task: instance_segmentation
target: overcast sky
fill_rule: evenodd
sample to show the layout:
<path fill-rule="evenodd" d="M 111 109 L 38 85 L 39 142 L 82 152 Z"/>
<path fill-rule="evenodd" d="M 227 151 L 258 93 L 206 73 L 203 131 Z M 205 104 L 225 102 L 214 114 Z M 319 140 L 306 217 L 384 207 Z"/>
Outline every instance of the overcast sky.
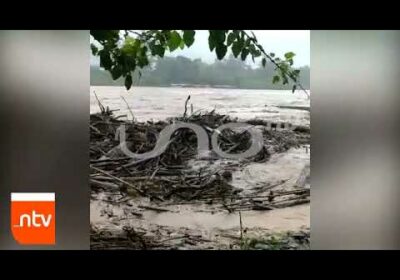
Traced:
<path fill-rule="evenodd" d="M 292 31 L 288 30 L 257 30 L 253 31 L 261 44 L 267 52 L 273 52 L 278 56 L 283 57 L 283 54 L 289 51 L 293 51 L 296 55 L 294 59 L 294 66 L 297 67 L 306 65 L 310 65 L 310 31 L 306 31 L 296 30 Z M 211 53 L 208 46 L 208 31 L 198 30 L 196 32 L 195 43 L 189 48 L 182 50 L 178 49 L 171 54 L 167 52 L 165 55 L 172 56 L 182 55 L 193 59 L 200 58 L 205 62 L 212 63 L 216 58 L 215 52 Z M 98 59 L 92 57 L 91 64 L 98 64 Z M 246 59 L 250 65 L 252 62 L 250 58 Z"/>

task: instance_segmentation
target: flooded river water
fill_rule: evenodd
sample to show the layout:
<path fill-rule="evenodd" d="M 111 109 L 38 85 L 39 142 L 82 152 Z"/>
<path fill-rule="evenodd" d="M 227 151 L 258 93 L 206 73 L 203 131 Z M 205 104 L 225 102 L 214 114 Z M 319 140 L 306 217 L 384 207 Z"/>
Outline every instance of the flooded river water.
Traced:
<path fill-rule="evenodd" d="M 181 116 L 184 111 L 184 104 L 189 94 L 191 97 L 189 104 L 193 104 L 193 111 L 197 110 L 210 111 L 214 109 L 221 114 L 225 114 L 242 119 L 260 118 L 271 121 L 282 122 L 289 122 L 299 125 L 309 125 L 309 112 L 301 110 L 283 109 L 276 106 L 299 106 L 310 107 L 310 101 L 304 93 L 278 90 L 255 90 L 233 89 L 197 88 L 181 88 L 167 87 L 163 88 L 149 87 L 134 87 L 128 91 L 123 87 L 96 86 L 91 88 L 90 113 L 99 112 L 99 107 L 93 93 L 96 93 L 103 105 L 107 106 L 113 110 L 119 110 L 116 115 L 125 115 L 129 118 L 132 117 L 124 100 L 125 98 L 135 117 L 138 121 L 157 120 L 164 120 L 169 117 Z"/>

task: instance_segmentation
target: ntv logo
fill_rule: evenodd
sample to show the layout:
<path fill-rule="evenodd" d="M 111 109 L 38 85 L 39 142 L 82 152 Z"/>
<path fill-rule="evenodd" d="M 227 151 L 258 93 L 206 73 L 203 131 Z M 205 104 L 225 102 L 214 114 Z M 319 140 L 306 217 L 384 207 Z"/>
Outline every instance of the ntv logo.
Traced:
<path fill-rule="evenodd" d="M 33 209 L 32 213 L 25 214 L 21 214 L 19 224 L 15 225 L 12 226 L 17 227 L 34 227 L 39 228 L 43 226 L 44 227 L 49 227 L 52 216 L 51 214 L 47 215 L 47 219 L 45 214 L 37 214 Z M 23 222 L 26 221 L 26 223 Z"/>
<path fill-rule="evenodd" d="M 246 123 L 236 123 L 226 123 L 215 129 L 211 137 L 211 141 L 213 150 L 216 154 L 223 158 L 234 159 L 242 159 L 254 156 L 263 148 L 263 136 L 261 131 L 253 126 Z M 197 124 L 177 121 L 165 127 L 160 133 L 155 146 L 153 150 L 145 153 L 139 154 L 131 152 L 127 146 L 126 141 L 126 129 L 124 123 L 117 129 L 115 137 L 117 141 L 119 139 L 120 143 L 119 147 L 122 152 L 127 156 L 137 160 L 143 160 L 157 157 L 163 153 L 171 142 L 170 138 L 176 130 L 183 128 L 189 128 L 197 135 L 197 146 L 198 156 L 200 159 L 209 157 L 210 153 L 209 146 L 209 138 L 207 133 L 204 128 Z M 233 154 L 227 153 L 221 150 L 218 144 L 218 137 L 224 129 L 238 130 L 239 129 L 249 132 L 252 144 L 247 150 L 239 154 Z M 293 129 L 295 128 L 286 124 L 282 127 L 276 123 L 276 129 L 286 129 L 290 128 Z M 272 129 L 271 124 L 266 127 Z"/>
<path fill-rule="evenodd" d="M 55 193 L 11 193 L 11 230 L 14 238 L 20 245 L 55 245 Z"/>

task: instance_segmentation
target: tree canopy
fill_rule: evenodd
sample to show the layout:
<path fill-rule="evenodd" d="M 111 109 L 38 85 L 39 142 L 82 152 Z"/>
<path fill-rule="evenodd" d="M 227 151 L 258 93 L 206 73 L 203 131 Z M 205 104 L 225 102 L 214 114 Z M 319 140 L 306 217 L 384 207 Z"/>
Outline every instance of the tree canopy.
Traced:
<path fill-rule="evenodd" d="M 113 81 L 123 77 L 125 86 L 128 90 L 132 86 L 134 72 L 141 78 L 143 69 L 148 67 L 152 58 L 163 58 L 167 50 L 172 52 L 178 49 L 188 48 L 194 44 L 196 31 L 194 30 L 144 30 L 140 31 L 126 30 L 91 30 L 90 34 L 98 44 L 91 44 L 92 54 L 100 57 L 100 66 L 111 73 Z M 285 53 L 283 58 L 276 57 L 274 53 L 266 51 L 258 41 L 254 33 L 250 33 L 244 30 L 209 30 L 208 46 L 211 52 L 215 52 L 217 59 L 221 60 L 226 56 L 229 48 L 234 57 L 245 61 L 249 56 L 254 61 L 257 57 L 261 58 L 261 64 L 265 69 L 269 64 L 274 66 L 275 74 L 272 78 L 273 84 L 281 82 L 284 85 L 289 84 L 289 80 L 293 84 L 292 88 L 293 92 L 298 87 L 304 90 L 303 86 L 299 82 L 299 78 L 300 70 L 292 67 L 295 54 L 292 52 Z"/>

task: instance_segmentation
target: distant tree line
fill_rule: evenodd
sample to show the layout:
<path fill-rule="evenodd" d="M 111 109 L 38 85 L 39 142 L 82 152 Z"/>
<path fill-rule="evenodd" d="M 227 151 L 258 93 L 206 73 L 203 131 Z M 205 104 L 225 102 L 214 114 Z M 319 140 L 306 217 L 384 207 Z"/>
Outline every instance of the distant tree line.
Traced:
<path fill-rule="evenodd" d="M 267 63 L 264 68 L 261 64 L 257 67 L 251 66 L 240 60 L 236 59 L 231 55 L 227 59 L 221 60 L 217 60 L 211 64 L 206 63 L 199 59 L 192 60 L 183 56 L 171 57 L 165 57 L 161 59 L 155 59 L 150 62 L 150 67 L 144 68 L 141 72 L 141 77 L 138 73 L 134 73 L 133 80 L 135 86 L 161 86 L 166 87 L 176 85 L 222 87 L 228 87 L 244 89 L 282 89 L 291 90 L 293 86 L 292 81 L 284 85 L 280 83 L 273 83 L 273 78 L 275 74 L 275 66 L 271 63 Z M 91 66 L 91 85 L 116 86 L 124 86 L 124 80 L 122 77 L 114 81 L 109 72 L 103 70 L 96 66 Z M 310 70 L 308 66 L 299 68 L 300 72 L 299 81 L 305 89 L 309 89 L 310 85 Z"/>

